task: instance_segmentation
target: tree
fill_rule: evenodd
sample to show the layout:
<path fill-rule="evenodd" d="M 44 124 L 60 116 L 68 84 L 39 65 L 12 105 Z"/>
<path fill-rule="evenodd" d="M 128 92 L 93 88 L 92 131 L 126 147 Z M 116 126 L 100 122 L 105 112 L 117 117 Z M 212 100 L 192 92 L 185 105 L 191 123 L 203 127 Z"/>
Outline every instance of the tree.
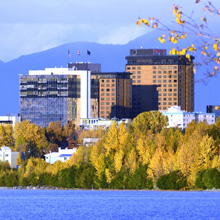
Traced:
<path fill-rule="evenodd" d="M 14 144 L 13 132 L 13 128 L 12 125 L 2 124 L 0 124 L 0 146 L 13 146 Z"/>
<path fill-rule="evenodd" d="M 168 118 L 158 111 L 151 111 L 149 112 L 145 112 L 141 113 L 135 118 L 134 119 L 131 125 L 131 129 L 134 133 L 138 133 L 140 135 L 145 135 L 148 133 L 146 132 L 150 130 L 154 133 L 160 132 L 162 129 L 163 128 L 167 126 Z"/>
<path fill-rule="evenodd" d="M 162 43 L 168 41 L 175 44 L 184 39 L 190 36 L 195 36 L 197 40 L 197 45 L 192 42 L 186 47 L 173 47 L 170 51 L 170 55 L 175 55 L 186 56 L 190 61 L 191 57 L 190 54 L 194 54 L 199 52 L 201 55 L 201 59 L 197 63 L 197 65 L 206 65 L 208 68 L 207 72 L 204 72 L 205 76 L 210 77 L 215 75 L 219 73 L 220 59 L 220 40 L 219 36 L 217 36 L 215 31 L 211 31 L 208 22 L 208 15 L 219 19 L 220 14 L 219 10 L 215 7 L 211 1 L 205 0 L 196 0 L 194 4 L 203 5 L 203 15 L 200 21 L 196 21 L 193 17 L 193 11 L 191 15 L 186 15 L 179 5 L 172 5 L 171 9 L 175 17 L 175 21 L 173 21 L 176 25 L 174 29 L 171 28 L 164 24 L 162 20 L 152 17 L 148 19 L 144 19 L 140 18 L 137 22 L 139 26 L 142 24 L 150 28 L 159 30 L 164 33 L 157 39 Z"/>
<path fill-rule="evenodd" d="M 27 120 L 19 123 L 16 123 L 14 131 L 15 145 L 15 146 L 17 150 L 25 152 L 27 144 L 28 145 L 30 145 L 30 143 L 36 145 L 36 146 L 40 152 L 44 152 L 48 145 L 48 143 L 46 139 L 44 129 L 39 127 L 35 124 L 33 123 L 29 123 L 31 122 Z"/>

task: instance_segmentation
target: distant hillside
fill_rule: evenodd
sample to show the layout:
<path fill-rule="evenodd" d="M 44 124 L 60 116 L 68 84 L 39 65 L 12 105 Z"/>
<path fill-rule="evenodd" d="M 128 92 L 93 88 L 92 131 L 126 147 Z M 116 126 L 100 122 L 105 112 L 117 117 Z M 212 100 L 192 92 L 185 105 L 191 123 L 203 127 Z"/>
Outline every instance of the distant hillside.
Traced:
<path fill-rule="evenodd" d="M 19 113 L 19 74 L 28 74 L 28 70 L 34 70 L 43 69 L 49 67 L 67 67 L 68 61 L 75 62 L 87 61 L 90 62 L 101 63 L 102 71 L 124 71 L 126 62 L 125 57 L 129 55 L 130 49 L 141 48 L 161 48 L 170 49 L 171 45 L 167 43 L 162 46 L 158 40 L 158 36 L 160 36 L 160 32 L 156 31 L 153 31 L 132 41 L 125 45 L 106 45 L 102 44 L 81 42 L 65 44 L 45 51 L 23 56 L 6 63 L 0 61 L 0 98 L 1 102 L 0 115 L 4 115 L 10 113 Z M 205 106 L 208 104 L 219 104 L 220 85 L 220 81 L 219 77 L 215 77 L 215 80 L 211 79 L 207 85 L 198 82 L 195 87 L 196 89 L 195 95 L 196 111 L 205 111 Z M 193 39 L 189 38 L 181 44 L 185 44 L 185 45 Z M 87 50 L 91 51 L 91 56 L 86 56 Z M 72 58 L 68 58 L 68 50 L 70 50 Z M 82 55 L 78 56 L 77 54 L 78 49 Z M 201 75 L 198 71 L 196 77 Z M 205 70 L 201 69 L 199 71 L 203 72 Z"/>

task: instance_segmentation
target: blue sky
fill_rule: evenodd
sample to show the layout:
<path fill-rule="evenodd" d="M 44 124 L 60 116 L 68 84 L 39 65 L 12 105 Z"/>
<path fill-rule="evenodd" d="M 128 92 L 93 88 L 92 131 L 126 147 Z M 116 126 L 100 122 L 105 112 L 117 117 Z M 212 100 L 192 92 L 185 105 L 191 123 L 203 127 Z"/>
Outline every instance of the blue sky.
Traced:
<path fill-rule="evenodd" d="M 94 42 L 105 44 L 124 44 L 146 33 L 151 30 L 144 27 L 138 27 L 136 24 L 138 17 L 154 17 L 161 18 L 166 24 L 170 24 L 173 18 L 171 10 L 172 4 L 182 5 L 183 9 L 189 14 L 196 5 L 195 15 L 200 17 L 202 13 L 199 4 L 195 5 L 195 0 L 104 0 L 40 0 L 7 0 L 0 3 L 0 28 L 1 32 L 0 37 L 0 60 L 7 62 L 22 55 L 29 54 L 47 49 L 67 43 L 79 41 Z M 220 0 L 214 0 L 213 3 L 220 8 Z"/>

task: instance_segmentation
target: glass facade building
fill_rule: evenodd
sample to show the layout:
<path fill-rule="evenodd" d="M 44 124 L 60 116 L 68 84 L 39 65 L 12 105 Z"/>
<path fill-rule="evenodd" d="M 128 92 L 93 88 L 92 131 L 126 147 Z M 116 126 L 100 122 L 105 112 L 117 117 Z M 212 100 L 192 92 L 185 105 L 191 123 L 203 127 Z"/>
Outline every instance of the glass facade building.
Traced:
<path fill-rule="evenodd" d="M 90 72 L 88 71 L 74 71 L 67 68 L 57 68 L 53 69 L 47 69 L 44 71 L 30 71 L 28 75 L 20 75 L 20 107 L 21 121 L 26 120 L 30 120 L 31 122 L 44 127 L 48 126 L 50 122 L 61 121 L 62 125 L 63 125 L 69 121 L 73 121 L 76 125 L 80 122 L 80 117 L 89 117 L 91 112 L 91 102 L 94 103 L 94 97 L 91 97 L 90 89 L 91 85 Z M 98 115 L 98 107 L 93 107 L 93 111 L 97 111 Z"/>

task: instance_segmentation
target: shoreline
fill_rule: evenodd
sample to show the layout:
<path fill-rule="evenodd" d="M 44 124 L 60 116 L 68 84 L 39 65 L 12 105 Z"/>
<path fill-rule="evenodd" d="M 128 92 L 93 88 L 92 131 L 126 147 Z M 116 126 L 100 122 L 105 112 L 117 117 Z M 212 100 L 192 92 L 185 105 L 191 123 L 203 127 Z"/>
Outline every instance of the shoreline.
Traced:
<path fill-rule="evenodd" d="M 200 189 L 182 190 L 169 190 L 151 189 L 152 190 L 148 189 L 88 189 L 70 188 L 61 188 L 57 187 L 43 186 L 20 186 L 8 187 L 4 186 L 6 187 L 0 187 L 0 190 L 77 190 L 94 191 L 146 191 L 163 192 L 199 192 L 220 192 L 220 189 L 208 189 L 204 190 Z"/>

